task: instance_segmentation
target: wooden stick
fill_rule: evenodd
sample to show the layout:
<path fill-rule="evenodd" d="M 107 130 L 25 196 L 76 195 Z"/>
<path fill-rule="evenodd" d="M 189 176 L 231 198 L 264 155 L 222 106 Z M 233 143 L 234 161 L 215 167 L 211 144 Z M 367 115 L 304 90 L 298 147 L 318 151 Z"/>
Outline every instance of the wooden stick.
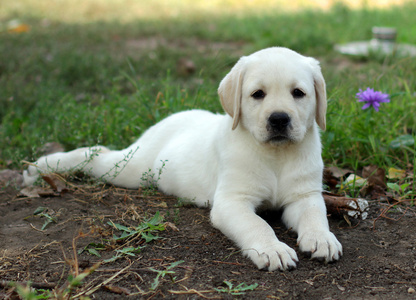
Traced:
<path fill-rule="evenodd" d="M 368 204 L 367 200 L 359 198 L 350 198 L 330 193 L 324 192 L 323 195 L 326 205 L 328 213 L 342 216 L 346 215 L 355 218 L 366 219 L 368 215 L 367 210 L 368 212 Z"/>

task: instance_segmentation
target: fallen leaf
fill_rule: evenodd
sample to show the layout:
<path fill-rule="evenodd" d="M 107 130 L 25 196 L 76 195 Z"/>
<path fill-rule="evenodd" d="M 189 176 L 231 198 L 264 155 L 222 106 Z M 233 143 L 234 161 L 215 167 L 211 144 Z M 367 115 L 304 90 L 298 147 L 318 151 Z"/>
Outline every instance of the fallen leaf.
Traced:
<path fill-rule="evenodd" d="M 348 188 L 360 188 L 364 186 L 367 182 L 366 179 L 363 178 L 355 174 L 350 174 L 341 185 L 340 189 L 343 190 L 347 189 Z"/>
<path fill-rule="evenodd" d="M 395 149 L 403 147 L 409 147 L 414 145 L 415 143 L 415 139 L 413 135 L 406 134 L 398 137 L 392 141 L 391 140 L 390 147 L 394 149 Z"/>
<path fill-rule="evenodd" d="M 384 169 L 378 167 L 374 165 L 370 165 L 363 168 L 362 176 L 367 179 L 369 184 L 382 187 L 384 190 L 386 187 L 386 177 Z"/>
<path fill-rule="evenodd" d="M 19 193 L 20 196 L 25 196 L 30 198 L 47 197 L 58 197 L 69 191 L 66 185 L 60 177 L 53 174 L 43 175 L 42 178 L 43 180 L 48 183 L 50 187 L 30 186 L 23 188 Z"/>
<path fill-rule="evenodd" d="M 388 178 L 391 179 L 402 179 L 406 177 L 406 171 L 404 170 L 397 169 L 393 168 L 389 168 L 388 171 Z"/>
<path fill-rule="evenodd" d="M 356 185 L 362 185 L 364 184 L 366 180 L 363 178 L 355 174 L 350 174 L 345 181 L 345 184 L 351 185 L 355 184 Z"/>
<path fill-rule="evenodd" d="M 360 191 L 360 195 L 364 197 L 370 195 L 371 195 L 371 198 L 377 198 L 381 194 L 383 194 L 387 187 L 386 182 L 386 177 L 385 170 L 375 165 L 371 165 L 363 168 L 362 174 L 367 180 L 366 184 L 362 187 Z"/>
<path fill-rule="evenodd" d="M 31 198 L 35 198 L 51 196 L 56 196 L 56 194 L 52 189 L 48 188 L 47 189 L 37 186 L 28 186 L 30 187 L 26 187 L 19 191 L 19 195 Z"/>
<path fill-rule="evenodd" d="M 325 167 L 324 172 L 323 179 L 326 185 L 328 185 L 331 189 L 335 189 L 337 185 L 341 183 L 346 175 L 353 172 L 351 170 L 343 169 L 333 166 L 329 167 Z"/>
<path fill-rule="evenodd" d="M 328 167 L 324 169 L 327 170 L 330 172 L 331 172 L 332 176 L 336 177 L 336 178 L 340 179 L 344 177 L 348 174 L 352 173 L 354 172 L 348 169 L 345 169 L 339 168 L 335 166 L 330 166 L 332 167 Z"/>
<path fill-rule="evenodd" d="M 67 185 L 66 184 L 61 177 L 54 174 L 50 174 L 42 176 L 42 179 L 49 184 L 52 189 L 56 192 L 60 193 L 64 193 L 68 191 Z"/>

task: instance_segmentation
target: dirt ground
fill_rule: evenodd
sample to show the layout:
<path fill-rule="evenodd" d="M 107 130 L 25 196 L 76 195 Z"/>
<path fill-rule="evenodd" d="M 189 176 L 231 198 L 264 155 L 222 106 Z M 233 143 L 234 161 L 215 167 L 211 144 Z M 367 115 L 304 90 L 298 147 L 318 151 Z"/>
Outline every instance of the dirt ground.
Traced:
<path fill-rule="evenodd" d="M 416 218 L 413 207 L 399 206 L 387 214 L 380 214 L 387 204 L 379 200 L 371 201 L 369 216 L 366 220 L 352 220 L 351 226 L 341 217 L 328 216 L 331 228 L 343 245 L 344 255 L 340 261 L 332 264 L 325 264 L 311 260 L 301 254 L 296 246 L 296 234 L 286 229 L 282 223 L 278 212 L 268 212 L 264 216 L 275 230 L 278 237 L 298 252 L 300 260 L 296 269 L 284 272 L 270 272 L 259 270 L 241 254 L 233 243 L 210 225 L 209 210 L 183 205 L 175 198 L 158 194 L 144 195 L 143 191 L 120 189 L 109 186 L 88 186 L 84 184 L 40 197 L 21 196 L 18 189 L 11 185 L 0 188 L 0 299 L 18 299 L 15 286 L 10 286 L 10 281 L 26 287 L 28 280 L 36 290 L 50 290 L 63 298 L 71 296 L 95 299 L 122 299 L 126 298 L 147 299 L 230 299 L 237 297 L 244 299 L 416 299 Z M 164 230 L 157 233 L 160 238 L 146 243 L 143 238 L 135 237 L 125 242 L 116 242 L 110 237 L 121 234 L 108 221 L 131 228 L 152 217 L 157 211 L 164 217 L 163 224 Z M 112 262 L 96 264 L 114 256 L 116 252 L 126 246 L 145 245 L 141 252 L 123 256 Z M 71 275 L 87 274 L 92 268 L 97 269 L 84 278 L 81 285 L 69 291 L 67 278 Z M 38 207 L 46 207 L 45 212 L 56 220 L 41 230 L 46 218 L 33 214 Z M 234 295 L 242 289 L 230 290 L 225 281 L 234 288 L 243 283 L 247 286 L 257 284 L 240 296 Z M 98 245 L 100 257 L 82 249 Z"/>

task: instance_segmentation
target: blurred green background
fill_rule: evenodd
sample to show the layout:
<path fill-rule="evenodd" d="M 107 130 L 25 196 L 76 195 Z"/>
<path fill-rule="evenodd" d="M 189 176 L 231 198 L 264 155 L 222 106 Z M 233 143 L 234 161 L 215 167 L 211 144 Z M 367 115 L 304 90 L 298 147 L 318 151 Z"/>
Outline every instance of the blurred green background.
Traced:
<path fill-rule="evenodd" d="M 48 142 L 59 142 L 68 150 L 82 146 L 101 144 L 120 149 L 129 145 L 148 127 L 168 115 L 181 110 L 199 108 L 222 112 L 216 92 L 219 82 L 241 56 L 269 46 L 285 46 L 320 60 L 326 80 L 329 104 L 327 120 L 328 128 L 322 135 L 324 147 L 324 159 L 327 164 L 358 169 L 369 164 L 413 170 L 415 165 L 416 57 L 345 57 L 334 50 L 334 44 L 371 39 L 372 26 L 392 26 L 398 30 L 397 42 L 416 44 L 416 5 L 414 1 L 311 1 L 234 0 L 222 1 L 183 0 L 83 0 L 15 0 L 0 2 L 0 168 L 21 168 L 21 160 L 35 160 L 41 153 L 42 146 Z M 392 101 L 382 105 L 379 113 L 370 110 L 362 111 L 354 96 L 360 90 L 369 87 L 390 94 Z"/>

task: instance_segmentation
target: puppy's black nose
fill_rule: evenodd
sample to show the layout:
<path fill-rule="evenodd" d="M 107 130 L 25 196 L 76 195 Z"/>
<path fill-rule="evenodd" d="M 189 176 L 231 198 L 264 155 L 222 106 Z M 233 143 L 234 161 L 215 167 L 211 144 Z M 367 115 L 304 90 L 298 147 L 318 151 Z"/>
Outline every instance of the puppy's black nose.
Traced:
<path fill-rule="evenodd" d="M 268 123 L 272 130 L 280 132 L 285 131 L 289 125 L 291 120 L 288 114 L 283 112 L 276 112 L 274 113 L 273 113 L 269 116 Z"/>

